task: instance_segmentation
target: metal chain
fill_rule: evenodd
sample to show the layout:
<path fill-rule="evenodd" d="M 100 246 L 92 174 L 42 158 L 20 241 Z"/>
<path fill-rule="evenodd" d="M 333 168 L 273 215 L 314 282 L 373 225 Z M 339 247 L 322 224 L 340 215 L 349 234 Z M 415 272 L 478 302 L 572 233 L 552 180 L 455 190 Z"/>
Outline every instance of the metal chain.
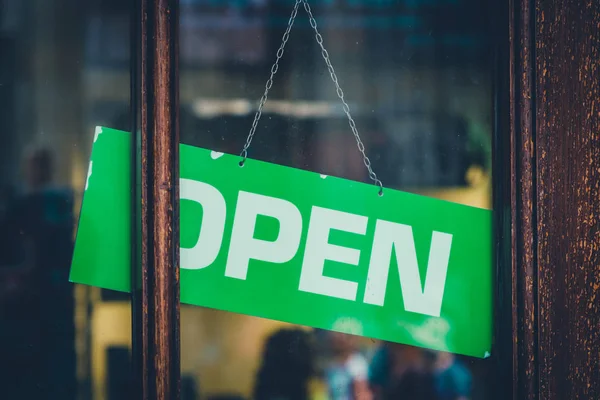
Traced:
<path fill-rule="evenodd" d="M 332 80 L 334 83 L 336 88 L 336 92 L 343 105 L 343 109 L 348 119 L 349 125 L 355 137 L 358 148 L 362 155 L 364 164 L 368 171 L 369 177 L 380 188 L 379 195 L 383 195 L 383 187 L 382 183 L 378 178 L 372 168 L 370 160 L 365 152 L 365 147 L 360 137 L 355 123 L 350 113 L 349 106 L 345 100 L 343 91 L 340 86 L 335 72 L 329 57 L 329 55 L 323 44 L 323 39 L 317 27 L 317 23 L 312 13 L 308 0 L 302 0 L 305 10 L 309 17 L 310 24 L 314 30 L 317 43 L 318 43 L 321 49 L 321 53 L 325 61 Z"/>
<path fill-rule="evenodd" d="M 287 28 L 283 36 L 281 45 L 277 53 L 277 57 L 271 69 L 271 74 L 269 79 L 266 84 L 265 91 L 260 101 L 252 126 L 241 154 L 242 160 L 239 165 L 243 165 L 247 157 L 247 152 L 257 128 L 258 122 L 262 114 L 262 110 L 267 99 L 269 91 L 273 83 L 273 78 L 278 69 L 278 65 L 279 61 L 283 55 L 285 46 L 289 38 L 289 34 L 296 17 L 299 5 L 302 1 L 305 10 L 309 17 L 310 26 L 315 30 L 315 38 L 321 49 L 321 53 L 326 64 L 332 80 L 335 85 L 337 94 L 343 105 L 343 110 L 347 117 L 349 125 L 356 140 L 357 146 L 363 157 L 363 162 L 368 171 L 369 177 L 379 188 L 379 196 L 383 195 L 383 185 L 372 168 L 370 160 L 365 152 L 365 147 L 361 139 L 354 121 L 350 113 L 350 109 L 348 104 L 345 100 L 343 91 L 339 84 L 338 79 L 333 66 L 330 60 L 328 51 L 325 49 L 322 36 L 318 29 L 316 20 L 313 15 L 308 0 L 296 0 L 294 7 L 289 20 Z"/>
<path fill-rule="evenodd" d="M 256 131 L 258 123 L 261 117 L 263 108 L 267 100 L 269 91 L 273 84 L 273 79 L 279 68 L 279 61 L 283 56 L 285 47 L 288 40 L 290 32 L 295 20 L 299 6 L 302 0 L 296 0 L 294 7 L 290 16 L 286 30 L 283 35 L 281 44 L 276 54 L 276 59 L 271 68 L 270 76 L 266 83 L 264 93 L 260 101 L 249 133 L 246 142 L 240 155 L 243 159 L 239 162 L 242 167 L 248 155 L 247 151 L 251 143 Z"/>

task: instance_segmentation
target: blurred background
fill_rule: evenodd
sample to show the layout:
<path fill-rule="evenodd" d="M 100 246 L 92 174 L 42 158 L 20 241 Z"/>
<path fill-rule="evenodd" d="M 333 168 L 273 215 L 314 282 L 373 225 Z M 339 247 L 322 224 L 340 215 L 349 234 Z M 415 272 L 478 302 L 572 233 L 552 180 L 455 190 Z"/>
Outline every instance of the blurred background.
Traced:
<path fill-rule="evenodd" d="M 3 399 L 131 399 L 130 376 L 131 309 L 127 295 L 67 283 L 70 257 L 95 125 L 130 130 L 129 52 L 131 0 L 0 0 L 0 389 Z M 492 49 L 486 0 L 311 0 L 312 8 L 373 167 L 385 186 L 484 208 L 491 208 Z M 488 360 L 477 360 L 293 326 L 278 322 L 196 307 L 181 306 L 183 399 L 322 399 L 383 398 L 456 400 L 487 399 L 494 373 Z M 181 0 L 181 65 L 180 80 L 181 142 L 235 154 L 241 150 L 293 5 L 293 0 Z M 300 10 L 250 151 L 250 157 L 361 181 L 369 179 L 304 10 Z"/>

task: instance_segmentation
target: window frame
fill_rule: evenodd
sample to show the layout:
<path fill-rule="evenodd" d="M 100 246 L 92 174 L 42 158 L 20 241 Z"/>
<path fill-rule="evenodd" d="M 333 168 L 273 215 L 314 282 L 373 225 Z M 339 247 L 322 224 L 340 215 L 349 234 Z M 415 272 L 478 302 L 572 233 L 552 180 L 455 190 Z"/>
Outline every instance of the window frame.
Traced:
<path fill-rule="evenodd" d="M 592 104 L 599 110 L 600 72 L 593 67 L 598 54 L 593 44 L 599 41 L 600 12 L 582 6 L 575 0 L 511 0 L 507 2 L 492 2 L 489 17 L 494 37 L 493 190 L 496 283 L 493 363 L 496 373 L 494 388 L 498 399 L 571 398 L 600 398 L 599 364 L 600 340 L 597 330 L 600 319 L 600 306 L 588 307 L 593 298 L 592 284 L 600 279 L 593 266 L 598 264 L 600 250 L 594 240 L 600 228 L 592 226 L 585 232 L 578 228 L 589 223 L 577 210 L 583 207 L 592 221 L 600 220 L 600 172 L 580 161 L 600 159 L 599 136 L 600 114 L 587 113 Z M 179 241 L 178 196 L 178 0 L 137 0 L 132 13 L 133 19 L 131 86 L 135 172 L 133 237 L 136 248 L 132 265 L 133 352 L 136 389 L 143 399 L 179 399 L 179 278 L 178 263 Z M 566 190 L 552 177 L 568 177 L 570 185 L 583 191 Z M 577 135 L 569 135 L 573 119 L 583 126 Z M 577 83 L 571 74 L 583 69 L 588 72 Z M 558 222 L 553 219 L 557 214 L 564 217 Z M 574 250 L 569 243 L 579 243 Z M 561 321 L 578 322 L 561 325 Z"/>

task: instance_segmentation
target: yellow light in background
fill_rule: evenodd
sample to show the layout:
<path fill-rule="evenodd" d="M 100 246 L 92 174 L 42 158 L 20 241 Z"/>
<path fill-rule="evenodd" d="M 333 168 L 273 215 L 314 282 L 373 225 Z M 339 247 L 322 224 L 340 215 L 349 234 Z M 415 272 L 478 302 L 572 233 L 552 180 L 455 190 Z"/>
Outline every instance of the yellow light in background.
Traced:
<path fill-rule="evenodd" d="M 93 399 L 98 400 L 107 398 L 106 388 L 107 384 L 107 365 L 106 352 L 109 347 L 114 346 L 119 346 L 131 348 L 131 308 L 129 302 L 102 302 L 94 304 L 92 319 L 92 330 L 91 351 L 93 386 Z"/>
<path fill-rule="evenodd" d="M 465 177 L 469 186 L 464 187 L 444 188 L 418 189 L 409 191 L 423 195 L 453 202 L 479 208 L 488 209 L 492 209 L 491 192 L 491 183 L 490 176 L 481 167 L 473 166 L 468 169 Z"/>

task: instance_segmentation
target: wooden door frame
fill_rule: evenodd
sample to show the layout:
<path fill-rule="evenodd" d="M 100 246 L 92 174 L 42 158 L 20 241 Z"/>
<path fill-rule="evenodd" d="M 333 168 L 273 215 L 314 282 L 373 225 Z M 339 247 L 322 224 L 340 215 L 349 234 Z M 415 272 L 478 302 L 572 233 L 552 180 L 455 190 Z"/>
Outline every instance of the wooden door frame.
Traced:
<path fill-rule="evenodd" d="M 496 45 L 494 79 L 494 196 L 497 280 L 495 315 L 494 359 L 498 399 L 600 399 L 600 186 L 600 2 L 592 0 L 508 0 L 497 4 L 492 13 Z M 133 352 L 137 390 L 143 399 L 179 399 L 179 388 L 178 159 L 178 0 L 137 0 L 133 19 L 132 106 L 135 149 L 135 199 L 136 221 L 132 234 L 137 245 L 133 265 Z"/>
<path fill-rule="evenodd" d="M 494 140 L 496 176 L 494 188 L 496 217 L 498 288 L 496 343 L 499 362 L 499 384 L 509 389 L 511 399 L 600 399 L 600 191 L 600 2 L 573 0 L 511 0 L 507 2 L 508 24 L 498 60 L 500 70 L 508 67 L 508 74 L 501 72 L 497 94 L 497 133 Z"/>
<path fill-rule="evenodd" d="M 134 393 L 144 400 L 178 400 L 180 396 L 179 263 L 179 30 L 179 0 L 135 0 L 132 15 L 131 110 L 133 133 L 133 187 L 132 205 L 134 220 L 132 224 L 132 241 L 135 245 L 132 254 L 132 358 L 134 381 Z"/>

